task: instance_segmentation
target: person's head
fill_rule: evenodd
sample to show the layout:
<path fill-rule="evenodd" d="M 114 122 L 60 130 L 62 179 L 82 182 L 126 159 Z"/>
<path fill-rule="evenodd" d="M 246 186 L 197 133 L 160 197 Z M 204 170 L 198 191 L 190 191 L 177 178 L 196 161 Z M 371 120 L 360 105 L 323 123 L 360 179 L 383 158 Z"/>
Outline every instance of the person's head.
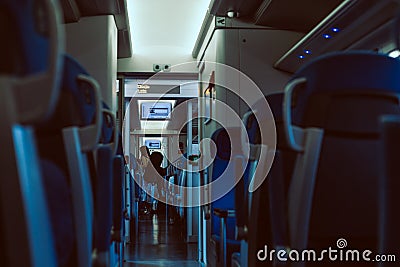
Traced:
<path fill-rule="evenodd" d="M 162 153 L 156 151 L 154 152 L 150 155 L 150 160 L 152 163 L 154 167 L 160 167 L 160 164 L 161 166 L 163 159 L 163 157 Z"/>
<path fill-rule="evenodd" d="M 150 161 L 150 152 L 147 146 L 141 146 L 139 150 L 140 150 L 140 160 L 142 167 L 146 167 L 147 166 L 149 161 Z"/>
<path fill-rule="evenodd" d="M 148 157 L 150 156 L 150 152 L 147 146 L 141 146 L 140 149 L 141 157 Z"/>
<path fill-rule="evenodd" d="M 185 153 L 184 152 L 184 147 L 183 142 L 179 142 L 179 151 L 177 151 L 181 154 Z"/>

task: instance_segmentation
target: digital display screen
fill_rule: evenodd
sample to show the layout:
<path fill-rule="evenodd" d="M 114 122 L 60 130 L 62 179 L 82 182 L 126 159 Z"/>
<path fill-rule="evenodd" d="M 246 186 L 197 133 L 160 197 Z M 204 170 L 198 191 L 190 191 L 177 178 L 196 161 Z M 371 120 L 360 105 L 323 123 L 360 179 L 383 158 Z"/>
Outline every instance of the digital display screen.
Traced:
<path fill-rule="evenodd" d="M 145 102 L 141 103 L 141 119 L 144 120 L 161 120 L 170 119 L 170 115 L 172 107 L 172 104 L 168 102 Z"/>
<path fill-rule="evenodd" d="M 150 149 L 161 149 L 161 141 L 157 140 L 146 140 L 145 142 L 145 146 L 146 146 Z"/>

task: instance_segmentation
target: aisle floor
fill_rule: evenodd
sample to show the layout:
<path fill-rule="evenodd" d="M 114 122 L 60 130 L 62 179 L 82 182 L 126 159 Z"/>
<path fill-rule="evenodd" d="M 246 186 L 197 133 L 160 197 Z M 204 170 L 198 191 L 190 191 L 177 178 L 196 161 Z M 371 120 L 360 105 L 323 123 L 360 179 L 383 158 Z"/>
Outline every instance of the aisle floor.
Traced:
<path fill-rule="evenodd" d="M 124 267 L 144 267 L 151 266 L 198 267 L 203 265 L 196 261 L 197 255 L 197 244 L 190 244 L 186 243 L 182 229 L 185 229 L 179 223 L 171 224 L 167 224 L 165 217 L 154 215 L 152 216 L 143 216 L 139 217 L 137 230 L 138 234 L 134 236 L 132 241 L 128 243 L 125 249 L 125 258 Z"/>

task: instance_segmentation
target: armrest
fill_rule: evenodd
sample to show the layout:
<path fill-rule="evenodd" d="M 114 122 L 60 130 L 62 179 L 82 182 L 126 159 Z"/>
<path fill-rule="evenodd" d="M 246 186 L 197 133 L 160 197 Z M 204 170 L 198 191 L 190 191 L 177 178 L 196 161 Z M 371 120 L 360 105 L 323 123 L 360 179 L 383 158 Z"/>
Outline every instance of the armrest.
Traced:
<path fill-rule="evenodd" d="M 219 217 L 220 218 L 236 217 L 235 216 L 236 213 L 235 210 L 229 210 L 217 208 L 214 208 L 213 213 L 215 215 Z"/>

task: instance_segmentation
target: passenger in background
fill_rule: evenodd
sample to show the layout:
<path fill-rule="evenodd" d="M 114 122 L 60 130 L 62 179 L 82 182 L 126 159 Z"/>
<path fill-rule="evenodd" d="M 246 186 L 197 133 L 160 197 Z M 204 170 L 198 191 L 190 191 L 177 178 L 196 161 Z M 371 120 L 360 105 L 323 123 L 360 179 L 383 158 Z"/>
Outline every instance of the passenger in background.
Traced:
<path fill-rule="evenodd" d="M 164 176 L 166 175 L 166 168 L 162 168 L 161 165 L 164 158 L 164 157 L 161 152 L 158 152 L 156 151 L 152 153 L 150 157 L 150 160 L 152 164 L 158 173 L 159 175 Z"/>
<path fill-rule="evenodd" d="M 138 182 L 141 188 L 140 190 L 139 197 L 139 213 L 144 214 L 149 214 L 151 210 L 150 208 L 149 210 L 149 206 L 147 203 L 147 199 L 146 188 L 147 184 L 144 180 L 144 176 L 146 169 L 147 166 L 150 161 L 150 152 L 147 146 L 141 146 L 139 149 L 140 153 L 140 157 L 137 159 L 138 167 L 138 172 L 140 177 Z"/>
<path fill-rule="evenodd" d="M 169 183 L 182 186 L 184 185 L 179 183 L 182 172 L 187 169 L 186 168 L 187 155 L 184 150 L 184 146 L 183 142 L 179 142 L 179 146 L 178 155 L 177 159 L 171 164 L 168 166 L 167 173 L 167 179 L 169 179 Z M 168 218 L 170 225 L 178 221 L 179 221 L 179 217 L 177 209 L 175 206 L 168 204 Z M 172 189 L 173 187 L 167 188 L 166 189 L 166 194 L 169 194 L 169 201 L 174 201 L 175 195 L 177 192 Z"/>
<path fill-rule="evenodd" d="M 138 159 L 132 154 L 129 155 L 125 155 L 125 159 L 126 167 L 130 175 L 131 180 L 134 184 L 134 194 L 135 198 L 140 200 L 141 190 L 137 180 L 137 173 L 140 172 L 140 164 L 139 159 Z"/>
<path fill-rule="evenodd" d="M 141 146 L 140 149 L 140 165 L 144 171 L 150 161 L 150 152 L 147 146 Z"/>
<path fill-rule="evenodd" d="M 163 157 L 162 153 L 155 151 L 150 155 L 150 159 L 151 165 L 148 164 L 144 172 L 144 180 L 146 184 L 146 188 L 148 188 L 147 192 L 148 196 L 148 200 L 146 205 L 146 209 L 155 211 L 158 209 L 150 206 L 152 205 L 154 195 L 162 196 L 163 187 L 164 185 L 163 181 L 157 180 L 157 175 L 164 177 L 166 174 L 166 168 L 162 168 L 161 165 L 164 157 Z"/>
<path fill-rule="evenodd" d="M 173 175 L 176 177 L 178 173 L 179 172 L 186 169 L 186 163 L 187 155 L 184 151 L 184 146 L 182 142 L 179 142 L 179 146 L 178 155 L 177 159 L 171 164 L 168 166 L 167 175 L 171 176 Z M 175 184 L 177 184 L 177 179 L 175 179 Z"/>
<path fill-rule="evenodd" d="M 182 142 L 179 142 L 179 149 L 178 153 L 180 156 L 177 161 L 177 167 L 182 170 L 185 169 L 186 169 L 186 163 L 187 155 L 184 150 L 184 146 Z"/>

